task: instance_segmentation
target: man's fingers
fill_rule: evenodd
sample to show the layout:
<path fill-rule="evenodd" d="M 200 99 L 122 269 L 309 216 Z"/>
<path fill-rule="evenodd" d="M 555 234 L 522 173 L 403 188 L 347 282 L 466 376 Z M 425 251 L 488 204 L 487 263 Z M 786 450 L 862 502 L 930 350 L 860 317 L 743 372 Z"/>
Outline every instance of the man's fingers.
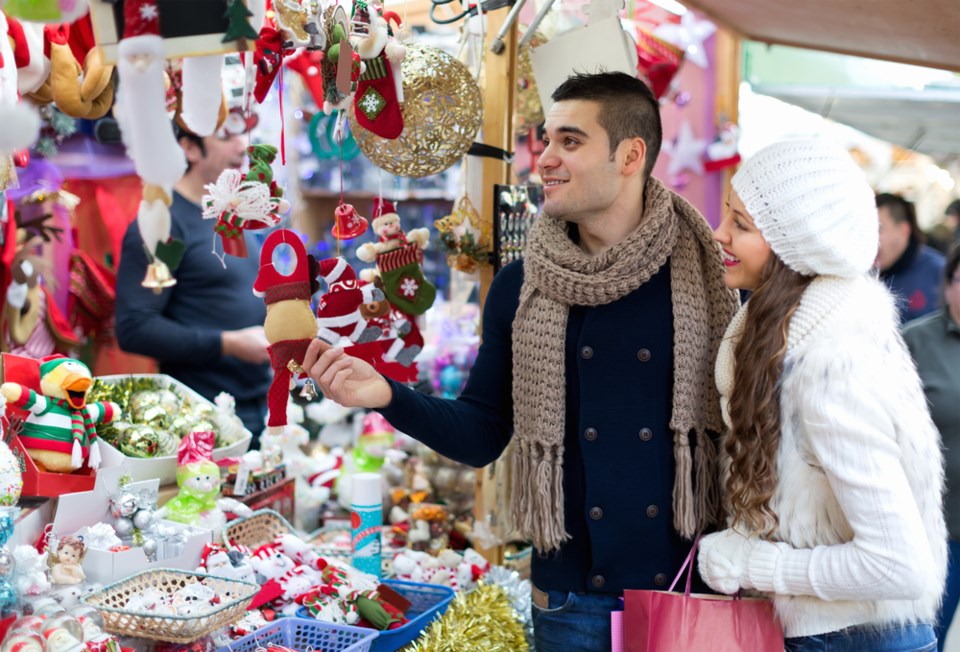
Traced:
<path fill-rule="evenodd" d="M 344 356 L 325 367 L 323 372 L 318 381 L 322 389 L 325 391 L 329 389 L 335 377 L 338 372 L 349 367 L 354 360 L 348 356 Z M 321 363 L 324 357 L 321 356 Z"/>
<path fill-rule="evenodd" d="M 317 370 L 316 376 L 313 372 L 315 366 L 320 362 L 323 355 L 334 349 L 333 347 L 323 340 L 315 339 L 309 345 L 304 358 L 303 367 L 307 373 L 316 379 L 322 374 L 325 369 L 326 364 L 329 364 L 329 360 Z"/>
<path fill-rule="evenodd" d="M 332 380 L 330 388 L 333 395 L 338 396 L 344 391 L 344 385 L 347 379 L 352 375 L 353 371 L 352 367 L 347 367 L 337 372 Z"/>

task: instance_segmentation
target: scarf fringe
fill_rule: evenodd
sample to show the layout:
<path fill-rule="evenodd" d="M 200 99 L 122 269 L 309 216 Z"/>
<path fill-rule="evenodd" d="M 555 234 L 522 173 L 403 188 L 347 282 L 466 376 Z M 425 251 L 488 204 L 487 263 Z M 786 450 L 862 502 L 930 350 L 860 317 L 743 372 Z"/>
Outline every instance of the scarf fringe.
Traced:
<path fill-rule="evenodd" d="M 673 521 L 674 527 L 680 535 L 686 538 L 690 538 L 695 534 L 697 522 L 693 500 L 692 463 L 691 453 L 688 439 L 684 434 L 681 441 L 675 442 L 674 451 L 676 474 L 672 497 L 673 507 Z"/>
<path fill-rule="evenodd" d="M 720 499 L 720 488 L 717 450 L 714 442 L 707 432 L 700 430 L 697 434 L 697 445 L 695 455 L 695 474 L 697 490 L 697 503 L 698 531 L 703 532 L 708 526 L 719 523 L 721 510 Z"/>
<path fill-rule="evenodd" d="M 514 528 L 525 538 L 531 540 L 539 552 L 548 553 L 559 549 L 570 537 L 563 524 L 563 519 L 556 519 L 556 514 L 563 514 L 562 468 L 563 446 L 551 445 L 545 446 L 519 438 L 515 450 L 513 462 L 513 490 L 511 498 L 511 515 Z"/>

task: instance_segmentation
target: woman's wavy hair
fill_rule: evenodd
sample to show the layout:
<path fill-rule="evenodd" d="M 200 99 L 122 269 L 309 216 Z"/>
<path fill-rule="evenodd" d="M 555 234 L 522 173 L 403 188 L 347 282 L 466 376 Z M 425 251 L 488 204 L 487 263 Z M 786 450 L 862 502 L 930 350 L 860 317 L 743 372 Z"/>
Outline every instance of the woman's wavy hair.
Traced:
<path fill-rule="evenodd" d="M 769 537 L 777 528 L 780 521 L 769 505 L 777 483 L 776 454 L 779 446 L 781 421 L 780 400 L 781 380 L 787 348 L 787 337 L 790 320 L 799 306 L 803 293 L 813 278 L 799 274 L 788 267 L 774 253 L 763 270 L 761 283 L 752 294 L 742 336 L 735 348 L 734 389 L 728 406 L 731 423 L 731 431 L 725 442 L 725 450 L 731 461 L 730 474 L 726 483 L 726 510 L 736 523 L 741 523 L 751 530 L 751 534 Z"/>

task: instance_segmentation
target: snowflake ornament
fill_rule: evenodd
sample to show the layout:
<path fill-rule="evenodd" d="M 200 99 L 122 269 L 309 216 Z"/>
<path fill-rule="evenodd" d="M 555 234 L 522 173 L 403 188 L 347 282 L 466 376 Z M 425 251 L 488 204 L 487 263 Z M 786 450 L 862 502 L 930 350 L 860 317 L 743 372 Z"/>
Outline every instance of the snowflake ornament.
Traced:
<path fill-rule="evenodd" d="M 401 293 L 406 297 L 413 299 L 419 289 L 419 285 L 416 280 L 410 277 L 406 277 L 402 279 L 399 289 Z"/>

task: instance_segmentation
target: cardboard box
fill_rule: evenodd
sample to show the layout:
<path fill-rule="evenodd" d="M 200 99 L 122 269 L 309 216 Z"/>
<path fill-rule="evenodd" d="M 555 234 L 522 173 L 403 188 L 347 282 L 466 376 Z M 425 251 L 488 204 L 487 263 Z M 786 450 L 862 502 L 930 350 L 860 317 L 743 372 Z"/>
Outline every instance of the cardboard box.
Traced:
<path fill-rule="evenodd" d="M 153 568 L 170 568 L 186 570 L 195 570 L 199 564 L 202 548 L 214 538 L 211 530 L 194 528 L 200 530 L 189 538 L 178 555 L 174 555 L 163 545 L 158 545 L 157 560 L 151 562 L 140 547 L 118 552 L 88 548 L 81 564 L 89 582 L 109 584 L 141 571 Z M 91 491 L 67 494 L 60 497 L 53 523 L 52 537 L 56 538 L 73 534 L 82 527 L 102 522 L 113 523 L 113 518 L 109 514 L 108 494 L 115 491 L 124 470 L 121 466 L 101 470 Z M 127 484 L 130 490 L 150 489 L 156 491 L 158 487 L 157 479 Z M 165 520 L 165 524 L 186 530 L 187 526 Z"/>
<path fill-rule="evenodd" d="M 177 455 L 148 458 L 133 458 L 125 455 L 107 442 L 101 440 L 102 467 L 120 466 L 124 469 L 124 473 L 136 481 L 158 479 L 161 485 L 176 483 Z M 112 375 L 97 377 L 98 382 L 115 383 L 128 378 L 153 378 L 160 387 L 173 389 L 182 397 L 194 403 L 213 404 L 188 386 L 165 374 L 130 374 L 126 375 Z M 213 456 L 215 461 L 227 458 L 242 456 L 248 450 L 253 434 L 247 431 L 245 437 L 229 446 L 214 449 Z M 122 419 L 127 415 L 121 415 Z"/>

